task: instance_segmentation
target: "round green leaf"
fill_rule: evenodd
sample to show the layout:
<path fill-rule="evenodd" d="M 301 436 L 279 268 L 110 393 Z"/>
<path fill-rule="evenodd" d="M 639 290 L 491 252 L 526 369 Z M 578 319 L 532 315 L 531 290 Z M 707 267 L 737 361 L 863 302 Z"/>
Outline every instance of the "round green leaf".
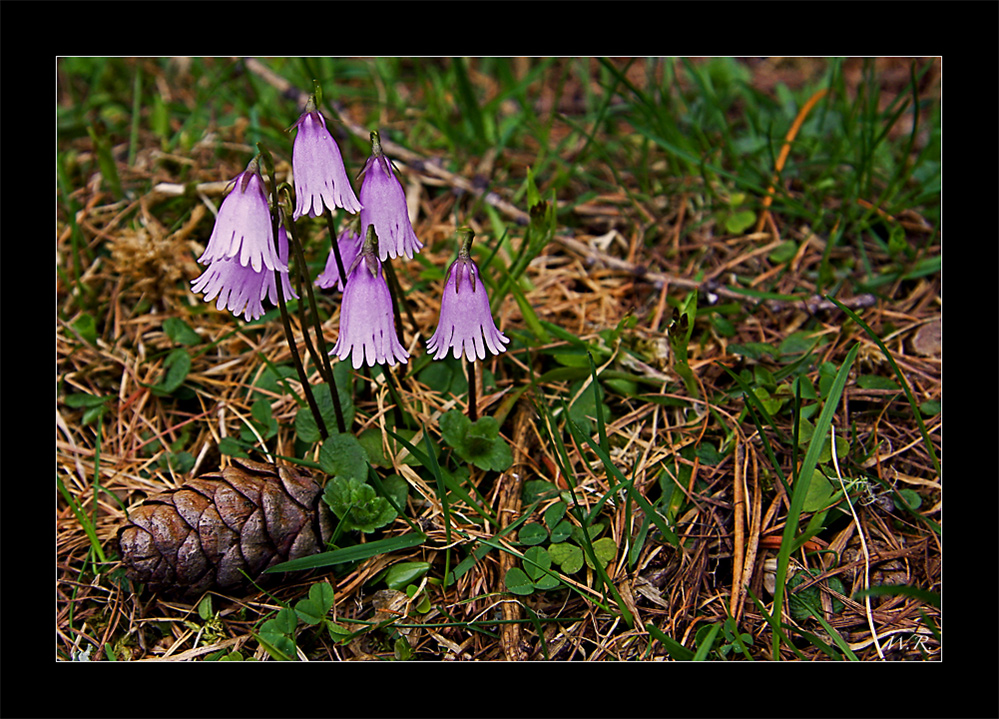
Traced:
<path fill-rule="evenodd" d="M 531 522 L 524 525 L 519 532 L 518 537 L 520 542 L 526 545 L 535 545 L 540 544 L 548 539 L 548 531 L 541 525 L 535 522 Z"/>
<path fill-rule="evenodd" d="M 593 549 L 596 557 L 604 568 L 616 555 L 617 547 L 613 539 L 609 537 L 604 537 L 593 542 Z M 591 569 L 595 568 L 592 563 L 588 555 L 584 554 L 584 558 L 587 564 Z"/>
<path fill-rule="evenodd" d="M 324 441 L 320 452 L 319 461 L 324 471 L 331 476 L 336 476 L 346 479 L 355 479 L 359 481 L 366 481 L 368 474 L 368 454 L 354 435 L 348 434 L 333 433 Z"/>
<path fill-rule="evenodd" d="M 554 563 L 560 566 L 563 573 L 568 574 L 572 574 L 580 570 L 583 565 L 584 559 L 583 551 L 576 545 L 565 542 L 561 543 L 553 544 L 548 548 L 549 555 Z"/>
<path fill-rule="evenodd" d="M 567 520 L 561 520 L 551 531 L 551 541 L 554 543 L 563 542 L 571 536 L 572 532 L 572 524 Z"/>
<path fill-rule="evenodd" d="M 544 523 L 550 528 L 554 528 L 563 518 L 567 509 L 567 505 L 561 501 L 553 504 L 544 511 Z"/>
<path fill-rule="evenodd" d="M 822 472 L 816 468 L 813 472 L 812 478 L 808 488 L 808 492 L 802 508 L 806 512 L 816 512 L 826 507 L 833 492 L 832 485 Z"/>
<path fill-rule="evenodd" d="M 552 560 L 547 551 L 541 547 L 531 547 L 525 551 L 523 564 L 526 573 L 534 582 L 546 575 L 544 570 L 551 569 Z"/>
<path fill-rule="evenodd" d="M 533 583 L 522 569 L 515 567 L 509 570 L 504 578 L 504 582 L 507 590 L 515 594 L 522 595 L 527 595 L 532 594 L 535 588 Z"/>
<path fill-rule="evenodd" d="M 920 495 L 912 489 L 905 488 L 900 490 L 899 489 L 899 494 L 911 510 L 916 510 L 921 506 L 922 500 Z M 898 510 L 905 510 L 899 498 L 895 497 L 893 502 Z"/>

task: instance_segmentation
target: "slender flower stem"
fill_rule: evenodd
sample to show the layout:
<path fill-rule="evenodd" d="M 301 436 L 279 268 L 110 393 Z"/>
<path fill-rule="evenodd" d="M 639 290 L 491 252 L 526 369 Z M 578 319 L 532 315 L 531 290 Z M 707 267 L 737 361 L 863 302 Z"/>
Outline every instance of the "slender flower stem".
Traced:
<path fill-rule="evenodd" d="M 340 279 L 341 287 L 345 289 L 346 283 L 346 273 L 339 249 L 338 244 L 338 237 L 335 231 L 332 213 L 328 208 L 325 213 L 325 217 L 330 236 L 332 243 L 332 251 L 334 255 Z"/>
<path fill-rule="evenodd" d="M 315 362 L 330 389 L 335 414 L 340 434 L 346 432 L 345 422 L 333 372 L 323 335 L 316 302 L 311 282 L 307 274 L 303 251 L 293 221 L 290 225 L 289 240 L 294 249 L 300 278 L 305 287 L 305 293 L 308 299 L 312 319 L 318 347 L 318 352 L 314 349 L 305 330 L 306 322 L 302 317 L 303 333 L 309 350 L 312 354 Z"/>
<path fill-rule="evenodd" d="M 467 409 L 468 418 L 473 422 L 477 421 L 476 384 L 476 362 L 474 358 L 469 358 L 467 361 L 468 400 Z"/>
<path fill-rule="evenodd" d="M 276 288 L 280 313 L 290 352 L 304 393 L 322 439 L 327 439 L 329 435 L 301 360 L 290 323 L 279 269 L 275 269 Z M 271 219 L 275 250 L 278 250 L 281 206 L 279 200 L 277 182 L 274 174 L 272 157 L 261 148 L 263 157 L 270 175 L 271 187 Z M 335 408 L 339 408 L 339 398 L 335 384 L 330 384 L 329 388 Z M 300 246 L 295 242 L 299 265 L 304 268 Z M 338 410 L 337 415 L 341 432 L 345 431 L 342 415 Z M 303 325 L 303 335 L 308 336 Z M 312 287 L 306 284 L 310 291 Z M 332 381 L 332 372 L 329 377 Z"/>
<path fill-rule="evenodd" d="M 390 367 L 382 364 L 381 369 L 386 381 L 386 385 L 395 405 L 395 409 L 394 413 L 397 427 L 405 426 L 410 427 L 414 426 L 412 419 L 408 412 L 404 412 L 402 405 L 402 399 L 391 371 Z"/>
<path fill-rule="evenodd" d="M 279 270 L 275 270 L 277 285 L 278 303 L 285 333 L 294 364 L 311 411 L 315 419 L 318 429 L 323 440 L 328 439 L 328 432 L 317 404 L 299 355 L 298 350 L 290 324 Z M 335 395 L 335 386 L 330 391 Z M 275 219 L 275 230 L 277 224 Z"/>
<path fill-rule="evenodd" d="M 390 258 L 387 258 L 383 265 L 393 302 L 397 331 L 400 341 L 403 342 L 403 333 L 400 306 L 404 308 L 411 324 L 415 336 L 420 337 L 419 327 L 411 310 L 408 304 L 398 299 L 402 294 L 402 290 Z"/>
<path fill-rule="evenodd" d="M 405 344 L 400 309 L 400 302 L 398 296 L 401 290 L 391 262 L 391 258 L 386 258 L 382 263 L 382 267 L 388 284 L 393 310 L 395 328 L 400 343 Z"/>

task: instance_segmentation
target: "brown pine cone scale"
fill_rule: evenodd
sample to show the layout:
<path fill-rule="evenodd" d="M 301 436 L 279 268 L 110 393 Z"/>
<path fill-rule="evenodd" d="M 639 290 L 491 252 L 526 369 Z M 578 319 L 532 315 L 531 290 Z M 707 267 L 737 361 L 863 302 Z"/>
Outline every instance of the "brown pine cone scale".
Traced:
<path fill-rule="evenodd" d="M 203 474 L 188 480 L 181 487 L 147 498 L 130 516 L 118 532 L 118 542 L 129 579 L 145 584 L 151 590 L 195 596 L 211 588 L 225 590 L 245 585 L 247 576 L 259 582 L 264 570 L 279 563 L 322 551 L 332 532 L 334 520 L 322 497 L 322 486 L 305 470 L 233 458 L 231 465 L 218 472 Z"/>

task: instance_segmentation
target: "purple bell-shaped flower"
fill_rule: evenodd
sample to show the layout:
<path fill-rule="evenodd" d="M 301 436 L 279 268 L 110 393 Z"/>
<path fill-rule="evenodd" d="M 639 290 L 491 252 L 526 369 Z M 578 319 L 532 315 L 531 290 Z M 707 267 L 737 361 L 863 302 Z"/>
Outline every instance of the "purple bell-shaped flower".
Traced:
<path fill-rule="evenodd" d="M 462 236 L 458 257 L 448 268 L 441 305 L 438 327 L 427 343 L 427 348 L 435 360 L 444 359 L 451 349 L 455 358 L 460 359 L 464 355 L 469 360 L 486 358 L 486 349 L 493 354 L 504 352 L 509 339 L 497 328 L 493 319 L 486 290 L 479 276 L 478 267 L 470 255 L 470 247 L 474 234 L 471 229 L 464 228 L 458 231 Z"/>
<path fill-rule="evenodd" d="M 327 128 L 325 118 L 316 108 L 314 97 L 310 97 L 304 112 L 295 124 L 297 132 L 293 147 L 292 165 L 296 198 L 296 207 L 292 217 L 296 220 L 305 215 L 315 217 L 323 213 L 324 208 L 333 211 L 339 207 L 356 214 L 362 208 L 351 186 L 339 148 Z"/>
<path fill-rule="evenodd" d="M 391 297 L 378 256 L 378 240 L 375 228 L 370 226 L 360 253 L 352 262 L 347 272 L 347 281 L 341 301 L 339 336 L 330 354 L 336 356 L 342 361 L 350 357 L 354 369 L 358 369 L 365 363 L 369 366 L 385 364 L 391 366 L 409 361 L 409 354 L 399 341 L 396 331 Z"/>
<path fill-rule="evenodd" d="M 394 173 L 391 163 L 382 151 L 378 132 L 371 132 L 372 154 L 368 159 L 362 171 L 363 179 L 360 192 L 360 201 L 363 206 L 360 213 L 361 237 L 367 237 L 367 227 L 373 226 L 377 232 L 380 260 L 404 256 L 411 259 L 424 245 L 416 236 L 409 217 L 405 193 L 399 180 Z"/>

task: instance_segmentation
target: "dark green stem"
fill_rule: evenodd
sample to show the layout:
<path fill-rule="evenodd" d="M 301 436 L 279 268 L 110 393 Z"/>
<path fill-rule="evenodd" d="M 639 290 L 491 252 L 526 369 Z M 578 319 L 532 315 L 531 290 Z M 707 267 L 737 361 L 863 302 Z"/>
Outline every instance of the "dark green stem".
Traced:
<path fill-rule="evenodd" d="M 390 256 L 386 258 L 382 265 L 389 289 L 393 308 L 394 321 L 399 342 L 405 345 L 400 309 L 400 304 L 398 296 L 402 292 L 392 265 Z"/>
<path fill-rule="evenodd" d="M 395 405 L 394 413 L 397 427 L 405 426 L 413 429 L 415 426 L 408 412 L 404 412 L 402 406 L 402 400 L 392 373 L 388 365 L 382 365 L 381 369 L 386 381 L 386 385 Z"/>
<path fill-rule="evenodd" d="M 305 293 L 308 299 L 318 350 L 314 348 L 305 329 L 306 323 L 303 308 L 300 316 L 306 345 L 330 390 L 333 405 L 338 427 L 340 433 L 346 433 L 345 422 L 333 372 L 326 347 L 312 285 L 306 269 L 304 254 L 293 223 L 291 223 L 289 229 L 289 241 L 294 248 L 300 281 L 304 286 Z"/>
<path fill-rule="evenodd" d="M 323 440 L 328 439 L 328 432 L 317 404 L 299 355 L 290 324 L 283 289 L 283 285 L 280 270 L 274 269 L 279 308 L 284 329 L 294 364 L 310 409 L 314 417 L 321 436 Z M 276 216 L 274 217 L 275 233 L 277 228 Z M 331 393 L 335 394 L 335 387 L 331 389 Z"/>
<path fill-rule="evenodd" d="M 317 427 L 323 440 L 327 439 L 329 435 L 301 360 L 291 327 L 283 289 L 281 270 L 275 269 L 274 273 L 279 306 L 284 331 L 287 338 L 292 359 L 308 404 L 316 422 Z M 276 252 L 280 257 L 279 235 L 281 206 L 279 202 L 277 184 L 271 156 L 258 144 L 270 176 L 271 186 L 271 217 L 274 247 Z M 335 385 L 330 387 L 331 395 L 338 400 Z"/>
<path fill-rule="evenodd" d="M 467 412 L 469 419 L 473 422 L 477 421 L 476 384 L 476 362 L 474 358 L 467 358 L 468 401 L 467 406 Z"/>
<path fill-rule="evenodd" d="M 342 288 L 346 288 L 346 275 L 338 245 L 338 238 L 335 231 L 332 213 L 328 208 L 325 213 L 327 225 L 332 243 L 332 251 L 334 255 L 337 266 Z"/>

